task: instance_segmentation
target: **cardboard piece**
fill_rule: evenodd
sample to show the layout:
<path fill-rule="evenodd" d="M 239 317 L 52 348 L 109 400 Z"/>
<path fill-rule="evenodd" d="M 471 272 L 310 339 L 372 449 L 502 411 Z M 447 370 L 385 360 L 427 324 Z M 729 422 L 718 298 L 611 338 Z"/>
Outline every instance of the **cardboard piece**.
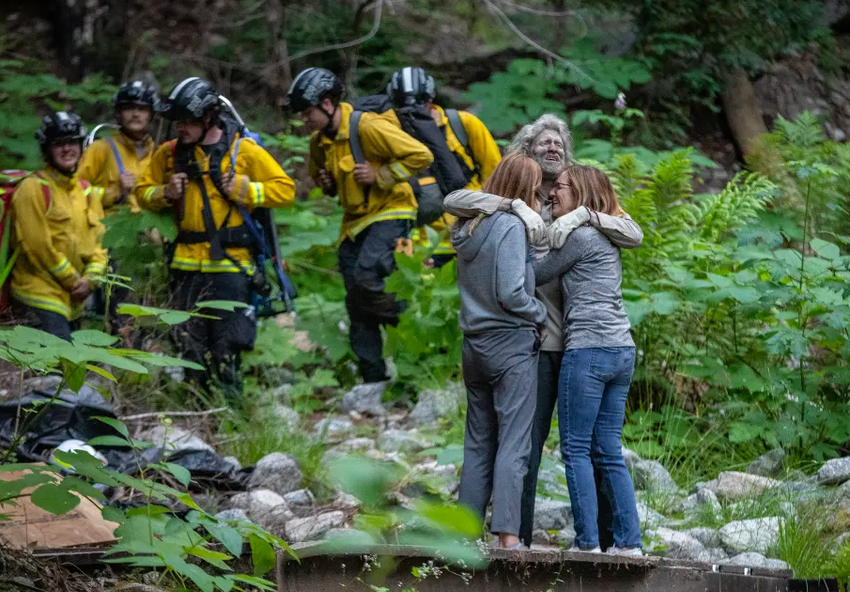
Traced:
<path fill-rule="evenodd" d="M 0 540 L 15 547 L 27 549 L 38 548 L 62 548 L 111 542 L 115 540 L 112 532 L 120 525 L 103 519 L 98 505 L 81 496 L 81 503 L 75 508 L 62 516 L 57 516 L 34 505 L 27 494 L 15 500 L 18 506 L 8 505 L 0 506 L 0 513 L 8 515 L 10 520 L 0 520 Z M 30 471 L 0 473 L 0 480 L 11 481 L 30 473 Z M 31 488 L 23 492 L 29 494 L 36 488 Z"/>

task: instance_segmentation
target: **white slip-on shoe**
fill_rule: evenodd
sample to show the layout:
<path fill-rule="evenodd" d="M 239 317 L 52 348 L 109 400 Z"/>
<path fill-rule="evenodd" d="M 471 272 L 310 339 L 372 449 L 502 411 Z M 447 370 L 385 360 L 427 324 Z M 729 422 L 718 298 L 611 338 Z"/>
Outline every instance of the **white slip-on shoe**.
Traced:
<path fill-rule="evenodd" d="M 606 552 L 611 555 L 626 556 L 642 556 L 644 555 L 640 547 L 624 548 L 610 547 Z"/>
<path fill-rule="evenodd" d="M 589 549 L 582 549 L 576 546 L 573 546 L 568 549 L 568 552 L 572 552 L 595 553 L 602 553 L 601 549 L 599 546 Z"/>

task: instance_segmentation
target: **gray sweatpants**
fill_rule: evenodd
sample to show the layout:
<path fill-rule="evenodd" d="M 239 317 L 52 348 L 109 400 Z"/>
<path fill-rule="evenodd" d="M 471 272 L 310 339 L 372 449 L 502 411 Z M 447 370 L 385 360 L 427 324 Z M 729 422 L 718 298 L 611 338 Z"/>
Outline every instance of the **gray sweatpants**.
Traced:
<path fill-rule="evenodd" d="M 531 446 L 531 431 L 536 405 L 536 391 L 539 338 L 535 329 L 525 329 L 505 332 L 495 332 L 465 336 L 463 347 L 463 373 L 468 395 L 468 404 L 464 445 L 464 458 L 458 500 L 477 512 L 483 520 L 492 494 L 492 513 L 491 532 L 518 534 L 520 526 L 521 497 Z"/>

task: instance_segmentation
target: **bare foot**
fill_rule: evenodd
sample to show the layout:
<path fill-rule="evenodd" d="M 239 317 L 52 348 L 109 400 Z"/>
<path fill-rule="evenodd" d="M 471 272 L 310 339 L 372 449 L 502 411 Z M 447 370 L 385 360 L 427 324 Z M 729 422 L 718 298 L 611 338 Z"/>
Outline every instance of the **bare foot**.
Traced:
<path fill-rule="evenodd" d="M 516 547 L 519 543 L 519 538 L 515 535 L 507 533 L 499 533 L 499 548 L 508 549 Z"/>

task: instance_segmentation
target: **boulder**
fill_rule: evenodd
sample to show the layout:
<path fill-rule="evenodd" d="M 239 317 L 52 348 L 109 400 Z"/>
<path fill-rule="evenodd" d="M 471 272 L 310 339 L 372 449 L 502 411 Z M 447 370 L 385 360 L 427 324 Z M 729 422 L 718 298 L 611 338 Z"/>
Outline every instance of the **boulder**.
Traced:
<path fill-rule="evenodd" d="M 566 502 L 546 499 L 537 497 L 535 501 L 533 529 L 546 530 L 561 530 L 573 526 L 573 517 L 570 503 Z"/>
<path fill-rule="evenodd" d="M 249 518 L 248 514 L 246 510 L 241 508 L 232 508 L 218 513 L 214 516 L 216 519 L 221 520 L 231 521 L 248 520 Z"/>
<path fill-rule="evenodd" d="M 382 398 L 388 382 L 375 382 L 358 385 L 343 395 L 343 400 L 341 406 L 341 411 L 345 413 L 353 411 L 360 413 L 368 413 L 372 415 L 385 415 L 385 410 L 382 405 Z"/>
<path fill-rule="evenodd" d="M 273 410 L 274 416 L 276 417 L 291 430 L 295 430 L 299 428 L 301 421 L 301 416 L 297 411 L 287 406 L 278 403 Z"/>
<path fill-rule="evenodd" d="M 830 459 L 818 470 L 817 476 L 820 484 L 840 484 L 850 480 L 850 457 Z"/>
<path fill-rule="evenodd" d="M 568 527 L 558 531 L 554 538 L 555 538 L 555 543 L 562 547 L 569 548 L 573 545 L 576 533 L 573 527 Z"/>
<path fill-rule="evenodd" d="M 215 453 L 213 448 L 198 436 L 187 430 L 175 426 L 167 427 L 160 424 L 140 433 L 138 439 L 142 441 L 150 442 L 157 446 L 169 451 L 182 450 L 207 450 Z"/>
<path fill-rule="evenodd" d="M 662 556 L 666 558 L 696 561 L 706 561 L 708 558 L 708 554 L 702 543 L 695 538 L 686 533 L 677 531 L 667 528 L 661 527 L 646 533 L 652 536 L 659 538 L 666 548 L 661 551 Z"/>
<path fill-rule="evenodd" d="M 272 491 L 265 489 L 257 489 L 251 491 L 240 493 L 232 497 L 230 501 L 231 509 L 241 509 L 247 511 L 249 518 L 254 522 L 274 534 L 279 535 L 285 531 L 285 524 L 294 517 L 283 497 Z"/>
<path fill-rule="evenodd" d="M 674 493 L 678 491 L 678 487 L 669 472 L 658 461 L 650 460 L 641 460 L 632 463 L 631 470 L 635 488 L 639 490 L 643 490 Z"/>
<path fill-rule="evenodd" d="M 387 430 L 380 434 L 377 440 L 377 447 L 383 452 L 391 452 L 414 453 L 430 447 L 431 443 L 426 440 L 420 435 L 414 431 L 400 430 Z"/>
<path fill-rule="evenodd" d="M 419 394 L 417 402 L 408 418 L 411 424 L 418 427 L 429 426 L 436 426 L 440 419 L 456 416 L 460 407 L 466 401 L 466 393 L 464 385 L 459 383 L 450 383 L 443 389 L 426 390 Z"/>
<path fill-rule="evenodd" d="M 554 543 L 556 539 L 545 530 L 535 529 L 532 533 L 532 544 L 537 545 L 550 545 Z"/>
<path fill-rule="evenodd" d="M 374 439 L 363 437 L 359 437 L 346 440 L 334 447 L 334 451 L 339 451 L 344 453 L 363 452 L 376 449 L 376 442 Z"/>
<path fill-rule="evenodd" d="M 285 531 L 288 542 L 293 543 L 299 543 L 308 541 L 319 540 L 330 530 L 341 528 L 345 523 L 345 514 L 341 511 L 333 511 L 306 518 L 296 518 L 288 521 L 285 526 Z"/>
<path fill-rule="evenodd" d="M 438 491 L 447 497 L 453 495 L 459 487 L 459 479 L 457 467 L 453 464 L 440 465 L 436 460 L 418 464 L 411 469 L 415 475 L 421 476 L 425 481 L 430 483 Z"/>
<path fill-rule="evenodd" d="M 750 464 L 747 472 L 749 473 L 766 477 L 778 477 L 782 472 L 785 453 L 783 449 L 774 449 L 761 456 Z"/>
<path fill-rule="evenodd" d="M 231 465 L 234 471 L 241 471 L 242 467 L 241 464 L 237 458 L 233 456 L 227 456 L 222 458 L 223 462 Z"/>
<path fill-rule="evenodd" d="M 716 494 L 718 498 L 729 501 L 735 501 L 747 498 L 759 497 L 765 490 L 779 485 L 779 481 L 762 476 L 739 472 L 721 472 L 716 479 L 705 484 L 705 486 Z"/>
<path fill-rule="evenodd" d="M 644 529 L 652 529 L 661 525 L 665 520 L 664 516 L 655 510 L 649 507 L 646 503 L 641 500 L 637 500 L 637 508 L 639 520 Z"/>
<path fill-rule="evenodd" d="M 722 540 L 717 530 L 710 528 L 700 527 L 686 530 L 685 533 L 699 541 L 702 545 L 708 549 L 714 547 L 720 547 L 722 544 Z"/>
<path fill-rule="evenodd" d="M 727 561 L 729 557 L 725 550 L 721 548 L 706 548 L 706 558 L 704 561 L 708 563 L 717 564 L 722 563 Z"/>
<path fill-rule="evenodd" d="M 742 553 L 749 552 L 764 553 L 778 541 L 781 522 L 781 517 L 768 517 L 731 522 L 721 528 L 719 532 L 724 548 L 731 553 Z"/>
<path fill-rule="evenodd" d="M 316 434 L 322 436 L 329 441 L 337 441 L 341 440 L 354 432 L 354 425 L 348 418 L 329 417 L 321 420 L 316 423 L 314 429 Z"/>
<path fill-rule="evenodd" d="M 295 507 L 299 506 L 304 507 L 311 507 L 315 505 L 315 497 L 309 489 L 301 489 L 285 494 L 283 497 L 287 504 L 291 507 Z"/>
<path fill-rule="evenodd" d="M 709 489 L 701 489 L 685 498 L 680 501 L 675 507 L 675 511 L 683 513 L 687 515 L 692 515 L 703 508 L 707 504 L 711 509 L 714 515 L 719 514 L 722 509 L 721 505 L 717 497 L 713 491 Z"/>
<path fill-rule="evenodd" d="M 298 490 L 301 486 L 303 479 L 303 475 L 296 459 L 290 455 L 285 453 L 276 452 L 267 455 L 258 461 L 248 483 L 249 487 L 267 489 L 281 495 Z"/>
<path fill-rule="evenodd" d="M 790 566 L 782 560 L 766 558 L 763 554 L 755 552 L 744 552 L 736 555 L 723 562 L 727 564 L 768 569 L 781 570 L 791 570 Z"/>

